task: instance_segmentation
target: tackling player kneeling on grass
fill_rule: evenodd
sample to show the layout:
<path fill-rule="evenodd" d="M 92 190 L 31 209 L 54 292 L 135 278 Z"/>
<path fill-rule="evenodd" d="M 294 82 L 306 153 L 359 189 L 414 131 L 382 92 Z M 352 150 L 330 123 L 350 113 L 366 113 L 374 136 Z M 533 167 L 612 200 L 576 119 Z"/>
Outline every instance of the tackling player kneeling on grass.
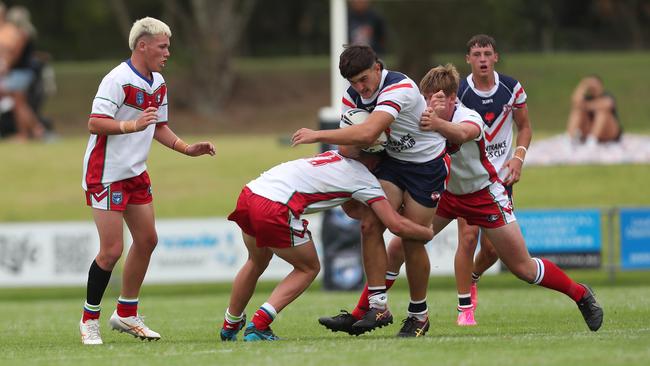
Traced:
<path fill-rule="evenodd" d="M 543 258 L 531 258 L 514 214 L 511 201 L 495 168 L 486 156 L 483 121 L 477 113 L 457 104 L 456 97 L 459 81 L 458 73 L 452 64 L 431 69 L 420 84 L 422 92 L 429 101 L 429 105 L 421 119 L 421 129 L 429 131 L 436 131 L 447 138 L 451 160 L 450 178 L 446 190 L 441 196 L 432 226 L 435 233 L 439 232 L 454 219 L 460 217 L 465 219 L 469 225 L 478 225 L 491 241 L 499 257 L 511 272 L 524 281 L 564 293 L 575 301 L 589 329 L 596 332 L 601 326 L 603 319 L 603 310 L 597 302 L 591 289 L 587 286 L 574 281 L 552 262 Z"/>
<path fill-rule="evenodd" d="M 258 178 L 248 183 L 241 192 L 235 209 L 227 218 L 237 223 L 242 230 L 243 240 L 249 254 L 248 259 L 235 277 L 229 303 L 220 336 L 223 341 L 236 340 L 237 333 L 245 326 L 244 341 L 274 340 L 278 339 L 269 326 L 278 313 L 299 296 L 312 282 L 320 270 L 320 265 L 306 220 L 301 219 L 301 215 L 326 210 L 343 204 L 344 208 L 354 200 L 367 205 L 388 229 L 396 235 L 412 240 L 429 241 L 434 233 L 430 228 L 415 223 L 397 213 L 388 201 L 377 178 L 368 170 L 377 164 L 377 157 L 363 152 L 358 147 L 340 146 L 339 151 L 328 151 L 312 158 L 300 159 L 281 164 L 265 172 Z M 293 270 L 278 284 L 264 304 L 255 312 L 251 322 L 247 324 L 244 310 L 254 292 L 257 281 L 268 265 L 274 253 L 293 266 Z"/>
<path fill-rule="evenodd" d="M 181 140 L 168 126 L 167 88 L 161 73 L 169 56 L 171 31 L 167 25 L 159 20 L 147 17 L 135 22 L 130 32 L 129 45 L 132 52 L 131 57 L 112 70 L 102 81 L 94 99 L 88 127 L 91 133 L 85 154 L 82 186 L 86 193 L 87 204 L 93 208 L 93 215 L 100 237 L 100 250 L 90 267 L 87 285 L 87 295 L 80 326 L 82 344 L 102 344 L 99 325 L 100 303 L 110 278 L 114 266 L 123 253 L 123 222 L 125 221 L 133 238 L 133 243 L 125 260 L 121 292 L 116 309 L 109 321 L 111 328 L 143 339 L 156 340 L 161 336 L 146 326 L 138 313 L 138 295 L 153 251 L 157 243 L 150 181 L 146 169 L 146 162 L 153 138 L 170 148 L 188 156 L 215 155 L 214 145 L 206 141 L 189 145 Z"/>

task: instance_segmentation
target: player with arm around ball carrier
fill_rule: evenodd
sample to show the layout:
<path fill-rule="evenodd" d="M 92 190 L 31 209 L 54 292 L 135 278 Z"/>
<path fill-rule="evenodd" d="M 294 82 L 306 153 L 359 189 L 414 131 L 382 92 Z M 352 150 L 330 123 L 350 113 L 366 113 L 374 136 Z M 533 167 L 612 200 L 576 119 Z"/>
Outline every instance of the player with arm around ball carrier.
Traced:
<path fill-rule="evenodd" d="M 457 114 L 469 110 L 456 102 L 459 76 L 454 66 L 448 64 L 431 69 L 421 83 L 422 93 L 430 99 L 429 106 L 421 118 L 422 130 L 437 131 L 447 138 L 452 163 L 448 185 L 441 197 L 432 225 L 434 232 L 438 233 L 455 218 L 462 217 L 471 225 L 479 226 L 492 243 L 498 256 L 511 272 L 524 281 L 564 293 L 575 301 L 589 329 L 596 332 L 601 326 L 603 319 L 603 310 L 597 302 L 591 289 L 587 286 L 574 281 L 552 262 L 543 258 L 531 258 L 527 250 L 525 242 L 515 217 L 510 199 L 494 166 L 486 154 L 484 134 L 484 122 L 476 112 L 468 113 L 466 118 L 457 118 Z"/>
<path fill-rule="evenodd" d="M 428 241 L 434 235 L 429 227 L 419 225 L 399 215 L 388 201 L 377 179 L 366 167 L 372 168 L 377 162 L 377 157 L 361 152 L 359 148 L 348 146 L 340 146 L 338 151 L 328 151 L 311 158 L 294 160 L 274 167 L 246 185 L 241 192 L 235 210 L 227 217 L 241 228 L 244 243 L 248 251 L 248 259 L 234 279 L 230 300 L 220 334 L 222 341 L 235 341 L 239 331 L 245 326 L 243 341 L 272 341 L 278 339 L 270 327 L 277 314 L 299 296 L 312 282 L 320 270 L 320 265 L 306 220 L 300 217 L 304 214 L 318 212 L 341 205 L 345 205 L 352 199 L 368 206 L 391 232 L 406 239 Z M 275 288 L 268 299 L 255 313 L 251 321 L 246 324 L 245 308 L 254 292 L 257 281 L 267 267 L 274 254 L 292 265 L 293 269 Z"/>
<path fill-rule="evenodd" d="M 386 148 L 387 157 L 382 160 L 375 172 L 393 208 L 401 209 L 404 216 L 422 225 L 430 225 L 439 195 L 443 191 L 448 169 L 444 138 L 438 133 L 419 130 L 419 118 L 427 105 L 415 82 L 403 74 L 385 69 L 373 50 L 369 46 L 351 45 L 346 48 L 340 57 L 339 68 L 341 74 L 350 84 L 343 94 L 343 112 L 351 108 L 361 108 L 371 112 L 365 123 L 343 129 L 314 131 L 303 127 L 293 135 L 293 145 L 317 142 L 344 145 L 372 145 L 384 131 L 387 136 Z M 362 296 L 368 305 L 364 312 L 345 314 L 345 323 L 333 330 L 340 330 L 357 335 L 392 323 L 393 318 L 388 308 L 386 291 L 396 276 L 395 272 L 387 273 L 387 268 L 391 268 L 383 238 L 385 228 L 374 214 L 366 209 L 361 218 L 361 231 L 364 268 L 367 279 L 367 286 Z M 410 292 L 410 299 L 407 318 L 413 318 L 422 323 L 428 322 L 428 311 L 426 295 L 430 270 L 429 260 L 423 241 L 405 240 L 399 254 L 405 263 Z"/>
<path fill-rule="evenodd" d="M 88 128 L 91 133 L 84 158 L 82 186 L 85 192 L 87 203 L 92 209 L 100 240 L 100 250 L 90 267 L 87 285 L 87 294 L 80 325 L 81 343 L 91 345 L 102 344 L 99 325 L 100 303 L 114 267 L 123 252 L 123 221 L 127 224 L 133 240 L 124 265 L 121 291 L 116 310 L 109 319 L 110 328 L 147 340 L 158 340 L 160 335 L 145 325 L 138 313 L 138 295 L 148 267 L 151 255 L 157 243 L 150 179 L 146 170 L 146 162 L 153 138 L 169 148 L 188 156 L 215 155 L 213 143 L 201 142 L 189 145 L 179 138 L 168 126 L 167 88 L 161 73 L 169 56 L 171 31 L 166 24 L 154 18 L 146 17 L 135 22 L 130 31 L 129 46 L 132 51 L 130 58 L 120 64 L 104 77 L 94 98 Z"/>

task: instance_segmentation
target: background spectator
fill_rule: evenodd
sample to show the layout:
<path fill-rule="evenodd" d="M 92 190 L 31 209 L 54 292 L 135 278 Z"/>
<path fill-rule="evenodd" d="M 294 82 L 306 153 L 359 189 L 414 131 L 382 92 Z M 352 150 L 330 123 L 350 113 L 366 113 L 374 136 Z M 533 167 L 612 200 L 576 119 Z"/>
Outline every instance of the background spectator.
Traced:
<path fill-rule="evenodd" d="M 378 54 L 383 54 L 385 50 L 386 36 L 386 28 L 384 19 L 371 7 L 370 0 L 352 0 L 348 2 L 349 7 L 348 16 L 348 39 L 350 44 L 370 45 Z"/>
<path fill-rule="evenodd" d="M 600 142 L 606 142 L 619 141 L 622 134 L 622 127 L 620 124 L 616 108 L 616 103 L 614 97 L 604 89 L 603 81 L 597 75 L 593 75 L 583 78 L 579 83 L 572 94 L 572 105 L 567 124 L 567 132 L 572 142 L 576 143 L 585 143 L 588 145 L 594 145 Z"/>

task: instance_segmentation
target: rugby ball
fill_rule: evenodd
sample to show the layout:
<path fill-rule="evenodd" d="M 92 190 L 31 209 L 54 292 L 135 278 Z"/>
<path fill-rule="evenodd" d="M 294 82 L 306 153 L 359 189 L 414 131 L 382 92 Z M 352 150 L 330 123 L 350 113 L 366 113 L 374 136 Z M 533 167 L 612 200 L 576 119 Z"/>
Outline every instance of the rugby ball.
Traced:
<path fill-rule="evenodd" d="M 366 120 L 370 113 L 363 109 L 356 108 L 352 108 L 344 112 L 341 117 L 340 124 L 339 128 L 344 128 L 349 126 L 361 124 Z M 382 132 L 374 144 L 362 150 L 367 152 L 374 153 L 380 152 L 384 150 L 384 146 L 387 140 L 386 132 Z"/>

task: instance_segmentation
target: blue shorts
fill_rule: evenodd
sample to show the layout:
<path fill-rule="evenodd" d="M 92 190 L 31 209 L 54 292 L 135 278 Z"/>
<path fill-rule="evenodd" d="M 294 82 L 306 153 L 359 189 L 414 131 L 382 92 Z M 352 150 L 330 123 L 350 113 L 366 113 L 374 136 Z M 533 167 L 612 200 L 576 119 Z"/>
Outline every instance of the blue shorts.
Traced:
<path fill-rule="evenodd" d="M 416 163 L 403 161 L 389 157 L 388 156 L 381 161 L 374 173 L 378 179 L 388 181 L 394 184 L 403 191 L 407 191 L 413 198 L 417 202 L 426 207 L 433 208 L 437 206 L 438 199 L 445 189 L 445 185 L 448 172 L 448 166 L 445 160 L 447 153 L 429 162 L 421 163 Z"/>

